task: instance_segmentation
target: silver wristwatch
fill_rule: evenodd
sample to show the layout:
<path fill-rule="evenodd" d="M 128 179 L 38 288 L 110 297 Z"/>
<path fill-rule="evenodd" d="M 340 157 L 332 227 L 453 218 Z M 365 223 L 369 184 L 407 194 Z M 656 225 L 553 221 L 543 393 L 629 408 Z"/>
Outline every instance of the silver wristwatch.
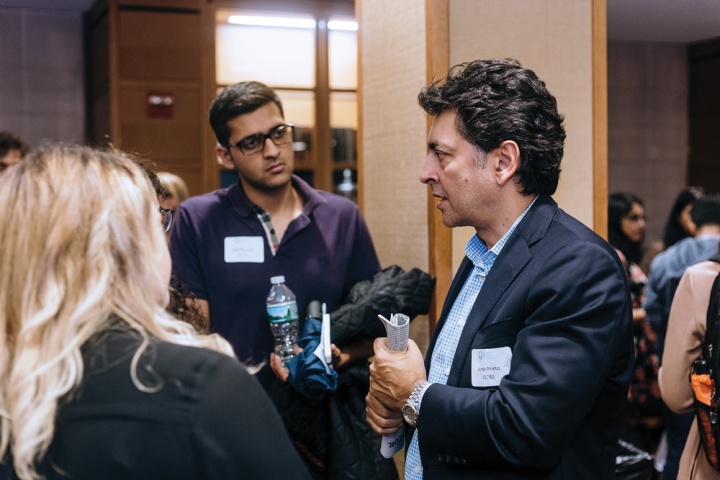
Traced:
<path fill-rule="evenodd" d="M 415 387 L 402 409 L 402 413 L 405 421 L 412 427 L 416 427 L 419 414 L 418 403 L 420 395 L 430 384 L 428 381 L 423 381 Z"/>

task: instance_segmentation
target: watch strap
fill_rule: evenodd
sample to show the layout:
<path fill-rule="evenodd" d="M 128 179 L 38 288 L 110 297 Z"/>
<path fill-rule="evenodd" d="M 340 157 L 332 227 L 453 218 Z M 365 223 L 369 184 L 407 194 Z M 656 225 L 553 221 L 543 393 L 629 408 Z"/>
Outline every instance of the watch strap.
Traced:
<path fill-rule="evenodd" d="M 419 412 L 421 401 L 424 394 L 426 390 L 431 384 L 430 382 L 426 381 L 422 381 L 414 388 L 411 394 L 406 403 L 415 406 Z"/>

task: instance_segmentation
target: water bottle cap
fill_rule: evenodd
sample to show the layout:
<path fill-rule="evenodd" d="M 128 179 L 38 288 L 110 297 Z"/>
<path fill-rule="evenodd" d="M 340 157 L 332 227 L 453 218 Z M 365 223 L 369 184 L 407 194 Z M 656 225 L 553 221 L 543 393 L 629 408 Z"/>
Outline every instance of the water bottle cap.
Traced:
<path fill-rule="evenodd" d="M 285 281 L 285 277 L 282 275 L 278 276 L 271 277 L 271 284 L 275 285 L 276 284 L 284 283 Z"/>

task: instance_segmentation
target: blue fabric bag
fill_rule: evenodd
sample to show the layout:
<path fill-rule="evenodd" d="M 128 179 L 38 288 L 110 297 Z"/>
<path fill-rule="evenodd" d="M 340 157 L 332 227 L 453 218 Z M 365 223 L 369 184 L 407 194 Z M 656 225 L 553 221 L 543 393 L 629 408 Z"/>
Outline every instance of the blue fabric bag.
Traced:
<path fill-rule="evenodd" d="M 338 375 L 332 367 L 326 364 L 324 360 L 315 354 L 321 340 L 322 323 L 318 318 L 307 317 L 304 321 L 298 344 L 303 350 L 288 362 L 287 367 L 289 371 L 288 381 L 299 393 L 308 398 L 316 400 L 322 399 L 329 392 L 335 392 L 338 384 Z"/>

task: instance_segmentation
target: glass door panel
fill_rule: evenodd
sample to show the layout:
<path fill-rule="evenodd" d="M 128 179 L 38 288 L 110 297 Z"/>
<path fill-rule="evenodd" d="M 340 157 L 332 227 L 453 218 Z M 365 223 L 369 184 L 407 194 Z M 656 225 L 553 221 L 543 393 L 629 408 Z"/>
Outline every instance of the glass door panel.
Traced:
<path fill-rule="evenodd" d="M 337 90 L 357 90 L 357 31 L 357 23 L 352 19 L 331 19 L 328 23 L 328 44 L 329 66 L 329 83 L 330 89 Z M 354 30 L 344 28 L 350 28 L 354 25 Z"/>
<path fill-rule="evenodd" d="M 241 81 L 256 80 L 275 87 L 298 88 L 314 88 L 316 83 L 315 78 L 315 47 L 316 33 L 315 20 L 310 16 L 281 17 L 250 12 L 219 10 L 216 17 L 216 83 L 221 84 L 231 84 Z M 272 26 L 275 20 L 277 25 L 287 24 L 289 20 L 305 21 L 297 26 Z"/>

